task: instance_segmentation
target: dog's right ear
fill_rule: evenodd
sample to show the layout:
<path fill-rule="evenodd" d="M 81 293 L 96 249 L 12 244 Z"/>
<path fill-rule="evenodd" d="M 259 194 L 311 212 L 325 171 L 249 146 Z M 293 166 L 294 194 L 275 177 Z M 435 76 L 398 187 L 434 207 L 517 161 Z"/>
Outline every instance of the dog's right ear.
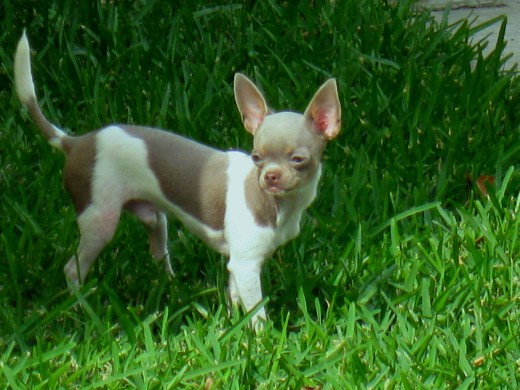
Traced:
<path fill-rule="evenodd" d="M 264 98 L 257 88 L 247 77 L 237 72 L 234 79 L 234 90 L 235 100 L 243 121 L 245 127 L 250 133 L 254 134 L 261 125 L 265 116 L 268 114 L 268 109 Z"/>
<path fill-rule="evenodd" d="M 341 126 L 341 107 L 338 96 L 336 81 L 333 79 L 328 79 L 318 90 L 312 99 L 305 111 L 304 116 L 309 119 L 313 123 L 316 130 L 320 133 L 324 135 L 327 140 L 335 138 L 339 133 Z"/>

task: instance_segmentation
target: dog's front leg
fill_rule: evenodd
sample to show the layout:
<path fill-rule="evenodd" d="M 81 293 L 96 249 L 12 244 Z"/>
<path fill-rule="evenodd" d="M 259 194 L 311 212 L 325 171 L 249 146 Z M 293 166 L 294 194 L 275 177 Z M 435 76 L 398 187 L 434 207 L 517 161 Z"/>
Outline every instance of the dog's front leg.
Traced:
<path fill-rule="evenodd" d="M 262 300 L 261 278 L 260 280 L 261 266 L 263 261 L 258 259 L 246 259 L 236 258 L 232 256 L 227 266 L 230 273 L 229 282 L 229 290 L 230 298 L 233 304 L 237 305 L 241 303 L 245 310 L 249 311 Z M 251 319 L 252 325 L 256 331 L 260 330 L 262 326 L 261 320 L 266 320 L 266 313 L 263 306 L 255 313 Z"/>

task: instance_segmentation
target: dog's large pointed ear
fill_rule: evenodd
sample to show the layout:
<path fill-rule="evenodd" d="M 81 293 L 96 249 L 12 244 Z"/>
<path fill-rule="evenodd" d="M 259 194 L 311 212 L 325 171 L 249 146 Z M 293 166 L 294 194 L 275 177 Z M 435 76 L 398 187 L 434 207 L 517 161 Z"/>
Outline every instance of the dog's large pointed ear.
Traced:
<path fill-rule="evenodd" d="M 268 109 L 264 98 L 260 92 L 252 82 L 247 77 L 237 72 L 234 79 L 234 90 L 235 100 L 243 120 L 244 126 L 253 135 L 263 122 L 264 118 L 268 113 Z"/>
<path fill-rule="evenodd" d="M 305 111 L 304 116 L 308 119 L 312 121 L 316 130 L 321 133 L 329 140 L 335 138 L 339 133 L 341 126 L 341 108 L 338 96 L 336 81 L 333 79 L 329 79 L 320 87 L 312 99 Z"/>

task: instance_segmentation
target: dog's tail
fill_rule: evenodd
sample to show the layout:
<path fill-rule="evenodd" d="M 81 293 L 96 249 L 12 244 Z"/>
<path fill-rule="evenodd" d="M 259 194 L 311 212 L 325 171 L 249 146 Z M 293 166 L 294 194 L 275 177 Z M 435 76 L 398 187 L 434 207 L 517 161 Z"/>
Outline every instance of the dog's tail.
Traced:
<path fill-rule="evenodd" d="M 67 136 L 62 130 L 55 126 L 45 117 L 40 108 L 37 101 L 31 70 L 30 50 L 28 41 L 24 30 L 24 32 L 18 44 L 15 55 L 14 68 L 14 76 L 16 93 L 21 102 L 26 106 L 31 117 L 51 145 L 59 149 L 63 149 L 63 145 L 62 140 Z"/>

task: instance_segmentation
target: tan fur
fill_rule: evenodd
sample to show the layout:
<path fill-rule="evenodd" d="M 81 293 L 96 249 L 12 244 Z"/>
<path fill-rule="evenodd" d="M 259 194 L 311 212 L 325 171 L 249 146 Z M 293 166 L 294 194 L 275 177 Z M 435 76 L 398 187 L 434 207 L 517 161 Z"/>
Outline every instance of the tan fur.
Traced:
<path fill-rule="evenodd" d="M 56 137 L 56 131 L 54 127 L 47 119 L 43 114 L 40 109 L 35 99 L 33 97 L 27 104 L 27 108 L 31 117 L 34 121 L 36 125 L 42 132 L 47 140 L 50 140 Z"/>
<path fill-rule="evenodd" d="M 227 157 L 225 153 L 187 139 L 173 133 L 145 127 L 123 125 L 119 126 L 130 134 L 143 140 L 147 146 L 149 154 L 149 165 L 159 181 L 161 188 L 167 199 L 187 213 L 204 224 L 216 230 L 222 230 L 224 226 L 226 183 Z M 188 161 L 190 165 L 189 170 L 185 165 Z"/>
<path fill-rule="evenodd" d="M 276 227 L 277 211 L 277 204 L 274 196 L 263 191 L 258 185 L 258 170 L 253 170 L 248 176 L 244 184 L 245 185 L 246 203 L 254 217 L 256 223 L 260 226 Z"/>
<path fill-rule="evenodd" d="M 70 195 L 76 211 L 79 216 L 88 206 L 91 202 L 92 190 L 92 170 L 95 164 L 96 153 L 95 138 L 96 132 L 92 132 L 85 135 L 77 137 L 65 137 L 62 141 L 63 149 L 67 157 L 64 168 L 63 175 L 65 188 Z"/>

